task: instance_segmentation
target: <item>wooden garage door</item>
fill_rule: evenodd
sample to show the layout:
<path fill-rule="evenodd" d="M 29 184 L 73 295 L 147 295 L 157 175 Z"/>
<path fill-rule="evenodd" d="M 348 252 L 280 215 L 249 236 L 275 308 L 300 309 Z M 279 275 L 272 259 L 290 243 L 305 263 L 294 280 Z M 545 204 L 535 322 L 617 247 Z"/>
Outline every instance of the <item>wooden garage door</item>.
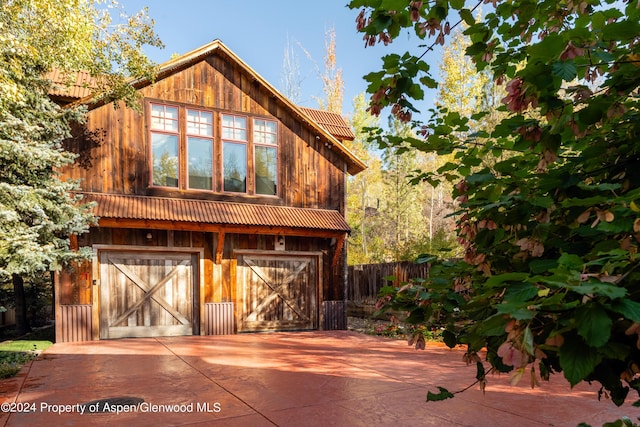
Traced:
<path fill-rule="evenodd" d="M 188 335 L 193 334 L 193 306 L 196 277 L 197 255 L 186 253 L 165 253 L 115 252 L 103 251 L 100 256 L 101 279 L 100 302 L 100 338 L 140 337 Z"/>
<path fill-rule="evenodd" d="M 243 254 L 238 256 L 238 284 L 241 297 L 240 305 L 241 309 L 239 331 L 292 330 L 316 329 L 318 316 L 317 303 L 318 281 L 318 256 L 280 256 Z"/>

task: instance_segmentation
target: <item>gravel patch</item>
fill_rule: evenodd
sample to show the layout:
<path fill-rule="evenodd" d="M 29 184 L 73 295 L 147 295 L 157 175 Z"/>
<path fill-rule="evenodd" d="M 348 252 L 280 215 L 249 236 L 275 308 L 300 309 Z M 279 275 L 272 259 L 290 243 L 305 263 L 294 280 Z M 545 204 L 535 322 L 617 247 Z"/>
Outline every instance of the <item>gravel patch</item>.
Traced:
<path fill-rule="evenodd" d="M 352 317 L 347 317 L 347 329 L 356 332 L 370 334 L 374 334 L 377 328 L 381 327 L 383 328 L 389 325 L 391 322 L 387 320 L 379 320 L 366 318 Z"/>

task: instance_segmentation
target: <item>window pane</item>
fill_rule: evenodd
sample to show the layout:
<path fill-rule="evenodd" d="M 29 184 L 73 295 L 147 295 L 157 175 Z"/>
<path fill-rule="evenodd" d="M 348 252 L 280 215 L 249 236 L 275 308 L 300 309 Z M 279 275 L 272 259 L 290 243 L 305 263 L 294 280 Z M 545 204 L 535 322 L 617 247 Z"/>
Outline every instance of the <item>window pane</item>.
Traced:
<path fill-rule="evenodd" d="M 151 128 L 153 129 L 164 130 L 164 106 L 158 105 L 153 105 L 152 103 L 151 110 Z"/>
<path fill-rule="evenodd" d="M 165 130 L 168 131 L 173 132 L 177 132 L 178 130 L 178 122 L 177 120 L 173 121 L 167 121 L 169 120 L 165 121 Z"/>
<path fill-rule="evenodd" d="M 272 145 L 276 145 L 276 137 L 275 133 L 269 133 L 265 134 L 265 139 L 264 143 Z"/>
<path fill-rule="evenodd" d="M 240 144 L 225 142 L 223 146 L 224 178 L 224 191 L 237 192 L 246 192 L 246 170 L 247 166 L 246 149 L 245 144 Z"/>
<path fill-rule="evenodd" d="M 164 120 L 158 117 L 152 117 L 151 120 L 151 128 L 157 130 L 164 130 Z"/>
<path fill-rule="evenodd" d="M 213 154 L 212 141 L 208 139 L 188 137 L 188 156 L 189 178 L 189 188 L 210 190 L 212 189 L 213 167 Z"/>
<path fill-rule="evenodd" d="M 212 113 L 202 111 L 194 110 L 187 110 L 187 133 L 191 135 L 213 136 L 213 118 Z"/>
<path fill-rule="evenodd" d="M 163 117 L 164 115 L 164 106 L 160 105 L 152 104 L 151 109 L 152 107 L 152 116 L 157 117 Z"/>
<path fill-rule="evenodd" d="M 246 134 L 246 130 L 244 129 L 235 129 L 234 132 L 234 139 L 239 140 L 246 141 L 247 139 Z"/>
<path fill-rule="evenodd" d="M 165 106 L 165 118 L 168 120 L 177 120 L 178 118 L 178 108 L 176 107 Z"/>
<path fill-rule="evenodd" d="M 272 195 L 276 195 L 277 183 L 276 177 L 277 163 L 277 151 L 275 148 L 263 146 L 255 146 L 255 170 L 256 194 Z"/>
<path fill-rule="evenodd" d="M 246 118 L 244 117 L 235 117 L 235 128 L 240 129 L 246 130 L 247 125 L 246 124 Z"/>
<path fill-rule="evenodd" d="M 259 119 L 254 119 L 254 143 L 263 144 L 276 145 L 276 123 L 272 121 L 263 120 Z"/>
<path fill-rule="evenodd" d="M 263 132 L 259 132 L 255 127 L 254 129 L 254 140 L 253 138 L 254 143 L 260 144 L 264 144 L 265 142 L 264 138 L 264 134 Z"/>
<path fill-rule="evenodd" d="M 226 139 L 230 139 L 243 141 L 247 141 L 247 134 L 246 130 L 247 124 L 245 117 L 222 115 L 222 137 Z"/>
<path fill-rule="evenodd" d="M 191 110 L 187 110 L 187 133 L 190 134 L 198 134 L 199 132 L 199 116 L 198 111 Z"/>
<path fill-rule="evenodd" d="M 178 108 L 169 106 L 152 104 L 151 107 L 151 128 L 157 130 L 161 130 L 173 132 L 177 132 L 178 128 Z"/>
<path fill-rule="evenodd" d="M 202 112 L 201 110 L 200 115 L 200 122 L 204 124 L 211 125 L 212 125 L 213 121 L 213 114 L 209 112 Z"/>
<path fill-rule="evenodd" d="M 223 127 L 222 130 L 222 138 L 227 139 L 233 139 L 233 129 L 231 128 Z"/>
<path fill-rule="evenodd" d="M 178 187 L 178 137 L 175 135 L 171 135 L 156 133 L 151 133 L 152 147 L 153 185 L 171 187 Z"/>
<path fill-rule="evenodd" d="M 223 127 L 227 127 L 232 128 L 233 126 L 234 120 L 234 116 L 223 115 L 222 118 L 222 123 Z"/>

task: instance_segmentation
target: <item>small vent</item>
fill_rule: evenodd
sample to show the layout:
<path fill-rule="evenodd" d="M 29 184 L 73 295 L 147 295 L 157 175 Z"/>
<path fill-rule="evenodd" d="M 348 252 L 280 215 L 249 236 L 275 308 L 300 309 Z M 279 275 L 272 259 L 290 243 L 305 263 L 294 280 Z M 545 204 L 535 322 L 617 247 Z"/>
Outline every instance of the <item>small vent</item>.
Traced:
<path fill-rule="evenodd" d="M 346 330 L 347 328 L 346 306 L 345 301 L 325 301 L 322 303 L 323 311 L 323 330 Z"/>
<path fill-rule="evenodd" d="M 224 302 L 220 303 L 205 303 L 205 335 L 230 335 L 235 333 L 234 322 L 234 310 L 232 302 Z"/>
<path fill-rule="evenodd" d="M 92 305 L 62 305 L 59 307 L 60 311 L 60 319 L 62 326 L 62 342 L 90 341 L 92 338 Z"/>

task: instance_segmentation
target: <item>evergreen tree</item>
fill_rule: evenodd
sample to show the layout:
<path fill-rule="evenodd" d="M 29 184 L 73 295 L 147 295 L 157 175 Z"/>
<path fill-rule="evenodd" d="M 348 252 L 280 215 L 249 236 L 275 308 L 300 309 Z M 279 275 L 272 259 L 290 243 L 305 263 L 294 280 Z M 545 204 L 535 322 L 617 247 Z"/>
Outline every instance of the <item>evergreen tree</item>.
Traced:
<path fill-rule="evenodd" d="M 434 195 L 432 186 L 416 178 L 416 173 L 430 163 L 430 157 L 424 153 L 417 153 L 410 150 L 408 146 L 403 144 L 388 145 L 384 150 L 382 158 L 384 163 L 382 176 L 384 185 L 381 206 L 381 222 L 378 227 L 378 233 L 384 233 L 385 247 L 384 261 L 388 262 L 413 259 L 430 247 L 431 239 L 430 230 L 433 230 L 429 215 L 431 195 Z M 390 117 L 388 135 L 389 140 L 403 139 L 412 136 L 413 132 L 410 126 Z"/>
<path fill-rule="evenodd" d="M 48 271 L 60 269 L 64 263 L 83 255 L 70 247 L 69 236 L 86 232 L 90 224 L 95 221 L 89 206 L 82 203 L 72 192 L 78 188 L 77 182 L 61 180 L 57 171 L 74 160 L 74 156 L 63 149 L 63 140 L 70 136 L 71 123 L 82 122 L 84 110 L 80 108 L 61 108 L 48 98 L 52 83 L 45 75 L 54 68 L 71 74 L 76 71 L 89 71 L 96 79 L 95 96 L 108 100 L 122 98 L 129 105 L 136 105 L 135 90 L 125 82 L 128 77 L 150 77 L 154 66 L 142 55 L 141 47 L 145 44 L 159 45 L 144 12 L 132 17 L 123 25 L 113 25 L 108 12 L 97 10 L 93 1 L 63 0 L 52 2 L 45 0 L 12 0 L 4 3 L 0 16 L 0 153 L 0 281 L 12 281 L 15 291 L 17 332 L 21 334 L 29 331 L 24 298 L 24 281 Z"/>

